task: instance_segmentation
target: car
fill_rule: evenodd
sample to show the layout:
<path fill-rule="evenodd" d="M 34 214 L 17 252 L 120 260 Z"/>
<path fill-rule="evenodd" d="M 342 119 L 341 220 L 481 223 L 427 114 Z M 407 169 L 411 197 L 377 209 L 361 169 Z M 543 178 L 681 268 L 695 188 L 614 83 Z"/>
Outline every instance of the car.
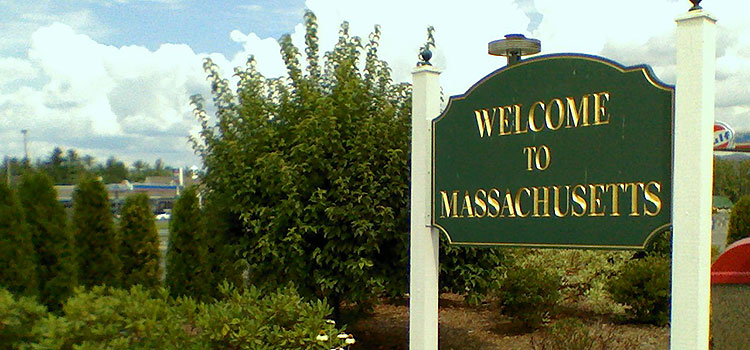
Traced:
<path fill-rule="evenodd" d="M 171 214 L 169 213 L 159 213 L 161 214 L 157 214 L 156 217 L 157 220 L 170 220 L 171 218 Z"/>

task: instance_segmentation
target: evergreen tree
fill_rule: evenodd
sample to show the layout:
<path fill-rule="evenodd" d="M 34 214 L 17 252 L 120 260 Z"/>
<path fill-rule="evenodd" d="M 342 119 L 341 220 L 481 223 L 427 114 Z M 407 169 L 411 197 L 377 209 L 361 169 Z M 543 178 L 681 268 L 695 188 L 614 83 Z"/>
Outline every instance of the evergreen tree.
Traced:
<path fill-rule="evenodd" d="M 159 251 L 159 237 L 147 194 L 142 193 L 127 197 L 122 207 L 119 232 L 122 238 L 122 244 L 120 250 L 120 257 L 123 267 L 122 286 L 129 287 L 138 284 L 148 288 L 158 286 L 160 278 Z"/>
<path fill-rule="evenodd" d="M 90 175 L 85 175 L 80 180 L 73 194 L 73 226 L 77 252 L 77 262 L 79 269 L 79 284 L 88 287 L 103 284 L 111 286 L 119 286 L 121 277 L 121 262 L 118 256 L 120 244 L 120 240 L 115 230 L 107 191 L 102 182 Z"/>
<path fill-rule="evenodd" d="M 13 191 L 5 181 L 0 181 L 0 286 L 14 293 L 23 295 L 34 296 L 38 294 L 35 262 L 35 257 L 31 233 L 28 228 L 20 202 Z"/>
<path fill-rule="evenodd" d="M 207 262 L 210 267 L 210 272 L 208 278 L 209 296 L 218 298 L 221 294 L 218 287 L 227 281 L 238 288 L 244 287 L 243 273 L 247 268 L 245 262 L 237 256 L 242 249 L 241 243 L 244 232 L 241 220 L 229 210 L 229 196 L 219 196 L 214 193 L 209 193 L 204 200 L 205 205 L 202 211 L 206 230 L 208 245 L 208 255 Z"/>
<path fill-rule="evenodd" d="M 189 296 L 201 299 L 206 297 L 209 291 L 208 280 L 207 245 L 196 189 L 192 187 L 185 190 L 174 204 L 172 214 L 166 264 L 167 273 L 165 283 L 172 296 Z"/>
<path fill-rule="evenodd" d="M 67 217 L 63 206 L 57 201 L 57 195 L 50 177 L 42 172 L 29 171 L 24 174 L 18 188 L 20 200 L 24 210 L 26 219 L 32 234 L 32 239 L 38 259 L 37 274 L 40 294 L 40 301 L 51 310 L 59 310 L 64 302 L 72 293 L 77 284 L 77 271 L 75 263 L 73 236 L 67 226 Z"/>
<path fill-rule="evenodd" d="M 744 195 L 733 205 L 728 224 L 727 237 L 727 245 L 734 243 L 736 241 L 750 236 L 750 195 Z"/>

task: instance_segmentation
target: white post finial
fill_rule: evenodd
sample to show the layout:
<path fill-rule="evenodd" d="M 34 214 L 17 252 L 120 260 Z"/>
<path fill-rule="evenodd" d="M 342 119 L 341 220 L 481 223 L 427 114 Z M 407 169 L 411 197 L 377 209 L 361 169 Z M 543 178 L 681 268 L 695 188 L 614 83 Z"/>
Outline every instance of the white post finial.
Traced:
<path fill-rule="evenodd" d="M 713 137 L 715 86 L 716 19 L 701 9 L 693 9 L 677 19 L 677 50 L 674 140 L 673 239 L 671 335 L 670 346 L 671 350 L 708 350 L 709 334 L 711 220 L 712 191 Z"/>
<path fill-rule="evenodd" d="M 413 70 L 412 117 L 411 189 L 410 282 L 409 350 L 438 350 L 438 283 L 439 267 L 438 262 L 439 232 L 431 226 L 431 204 L 432 120 L 440 114 L 440 101 L 439 70 L 430 65 L 421 65 Z"/>

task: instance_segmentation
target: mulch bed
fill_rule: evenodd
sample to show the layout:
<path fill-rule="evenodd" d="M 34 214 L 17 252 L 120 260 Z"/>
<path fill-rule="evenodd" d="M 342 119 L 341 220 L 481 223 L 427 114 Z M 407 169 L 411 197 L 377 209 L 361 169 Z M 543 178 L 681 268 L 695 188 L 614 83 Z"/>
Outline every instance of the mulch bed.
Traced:
<path fill-rule="evenodd" d="M 441 294 L 439 301 L 439 348 L 443 350 L 458 349 L 486 350 L 493 349 L 510 349 L 517 350 L 532 349 L 531 342 L 532 337 L 543 337 L 543 330 L 538 330 L 530 333 L 520 331 L 508 318 L 503 316 L 490 304 L 473 307 L 466 306 L 461 297 L 453 294 Z M 361 318 L 347 327 L 347 331 L 355 335 L 357 342 L 353 349 L 393 350 L 408 349 L 408 331 L 409 317 L 408 300 L 382 301 L 374 309 L 372 314 Z M 624 349 L 665 350 L 669 349 L 669 328 L 644 325 L 626 324 L 614 321 L 611 316 L 594 314 L 578 308 L 574 305 L 563 305 L 551 321 L 568 317 L 575 317 L 597 329 L 596 331 L 617 339 L 610 349 Z"/>

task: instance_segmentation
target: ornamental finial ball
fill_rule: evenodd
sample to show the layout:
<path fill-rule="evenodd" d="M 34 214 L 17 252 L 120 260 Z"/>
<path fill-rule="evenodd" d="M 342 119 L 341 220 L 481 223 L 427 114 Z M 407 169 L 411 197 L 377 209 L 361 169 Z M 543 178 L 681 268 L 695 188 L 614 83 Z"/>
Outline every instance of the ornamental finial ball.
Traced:
<path fill-rule="evenodd" d="M 690 10 L 690 11 L 699 10 L 703 8 L 698 4 L 703 0 L 690 0 L 693 5 Z"/>

